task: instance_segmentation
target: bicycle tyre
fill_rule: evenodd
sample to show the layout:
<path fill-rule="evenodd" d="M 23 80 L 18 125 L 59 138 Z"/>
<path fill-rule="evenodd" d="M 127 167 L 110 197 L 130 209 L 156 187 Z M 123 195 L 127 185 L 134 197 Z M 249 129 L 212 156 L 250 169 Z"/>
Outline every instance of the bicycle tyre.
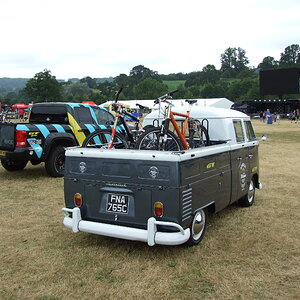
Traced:
<path fill-rule="evenodd" d="M 152 128 L 148 130 L 147 130 L 142 134 L 141 134 L 136 142 L 135 148 L 141 150 L 149 150 L 170 151 L 179 151 L 183 149 L 183 147 L 180 141 L 176 135 L 172 132 L 168 130 L 167 131 L 166 133 L 167 137 L 167 141 L 162 146 L 159 146 L 159 137 L 161 130 L 160 128 Z"/>
<path fill-rule="evenodd" d="M 196 130 L 194 131 L 190 134 L 189 143 L 189 147 L 192 148 L 199 148 L 204 146 L 208 146 L 210 145 L 210 141 L 208 132 L 205 126 L 204 126 L 199 122 L 196 127 Z"/>
<path fill-rule="evenodd" d="M 111 139 L 112 131 L 111 129 L 101 129 L 93 132 L 87 136 L 82 145 L 82 147 L 103 148 L 108 148 Z M 113 143 L 113 148 L 116 149 L 126 149 L 128 148 L 128 144 L 124 137 L 119 133 L 117 132 L 116 131 L 115 136 Z"/>

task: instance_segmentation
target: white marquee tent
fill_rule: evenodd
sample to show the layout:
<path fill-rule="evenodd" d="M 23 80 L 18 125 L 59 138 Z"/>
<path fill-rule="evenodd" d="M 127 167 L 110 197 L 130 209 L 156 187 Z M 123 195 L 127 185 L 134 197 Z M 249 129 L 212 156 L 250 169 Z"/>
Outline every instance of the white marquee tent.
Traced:
<path fill-rule="evenodd" d="M 197 99 L 197 102 L 192 106 L 206 107 L 210 107 L 225 108 L 230 109 L 233 104 L 234 103 L 226 98 L 210 98 L 208 99 Z M 154 100 L 125 100 L 121 101 L 117 102 L 120 103 L 131 109 L 137 109 L 139 108 L 137 104 L 147 107 L 152 110 L 158 109 L 158 105 L 154 105 Z M 176 107 L 180 106 L 182 107 L 186 106 L 188 109 L 189 105 L 185 100 L 186 99 L 172 99 L 171 101 L 175 108 Z M 109 107 L 115 101 L 108 101 L 104 103 L 101 106 L 105 107 Z"/>

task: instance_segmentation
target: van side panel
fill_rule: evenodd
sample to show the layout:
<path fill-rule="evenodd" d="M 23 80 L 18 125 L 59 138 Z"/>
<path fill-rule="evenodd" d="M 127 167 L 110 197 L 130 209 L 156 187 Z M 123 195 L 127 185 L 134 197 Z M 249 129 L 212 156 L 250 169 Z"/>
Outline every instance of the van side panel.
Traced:
<path fill-rule="evenodd" d="M 216 211 L 220 210 L 228 205 L 230 200 L 231 185 L 230 187 L 231 177 L 230 152 L 228 151 L 206 156 L 181 162 L 180 164 L 181 176 L 181 186 L 190 188 L 190 192 L 192 197 L 192 205 L 191 214 L 195 212 L 198 209 L 205 206 L 210 203 L 214 202 Z"/>

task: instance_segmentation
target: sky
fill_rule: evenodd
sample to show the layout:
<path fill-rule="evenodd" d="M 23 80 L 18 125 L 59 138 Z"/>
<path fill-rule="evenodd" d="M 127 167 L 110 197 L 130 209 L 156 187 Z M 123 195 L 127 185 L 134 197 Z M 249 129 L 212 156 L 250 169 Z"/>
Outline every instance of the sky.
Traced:
<path fill-rule="evenodd" d="M 117 76 L 122 73 L 129 75 L 130 70 L 135 66 L 142 65 L 161 74 L 200 71 L 208 64 L 213 64 L 218 70 L 221 66 L 220 57 L 228 47 L 240 47 L 245 50 L 251 66 L 256 66 L 267 56 L 271 56 L 278 60 L 286 47 L 295 44 L 300 44 L 300 0 L 130 0 L 0 0 L 0 77 L 23 78 L 32 78 L 37 73 L 47 69 L 58 79 L 81 78 L 88 76 L 95 78 Z"/>

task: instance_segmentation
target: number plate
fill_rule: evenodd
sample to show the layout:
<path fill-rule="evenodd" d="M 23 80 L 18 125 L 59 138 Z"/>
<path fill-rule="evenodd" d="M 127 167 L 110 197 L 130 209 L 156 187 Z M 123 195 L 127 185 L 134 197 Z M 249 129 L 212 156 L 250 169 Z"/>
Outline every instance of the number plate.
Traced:
<path fill-rule="evenodd" d="M 129 197 L 128 195 L 120 194 L 108 194 L 107 202 L 106 211 L 110 212 L 127 214 L 128 212 L 128 201 Z"/>
<path fill-rule="evenodd" d="M 5 158 L 6 154 L 7 151 L 0 150 L 0 156 L 4 156 Z"/>

